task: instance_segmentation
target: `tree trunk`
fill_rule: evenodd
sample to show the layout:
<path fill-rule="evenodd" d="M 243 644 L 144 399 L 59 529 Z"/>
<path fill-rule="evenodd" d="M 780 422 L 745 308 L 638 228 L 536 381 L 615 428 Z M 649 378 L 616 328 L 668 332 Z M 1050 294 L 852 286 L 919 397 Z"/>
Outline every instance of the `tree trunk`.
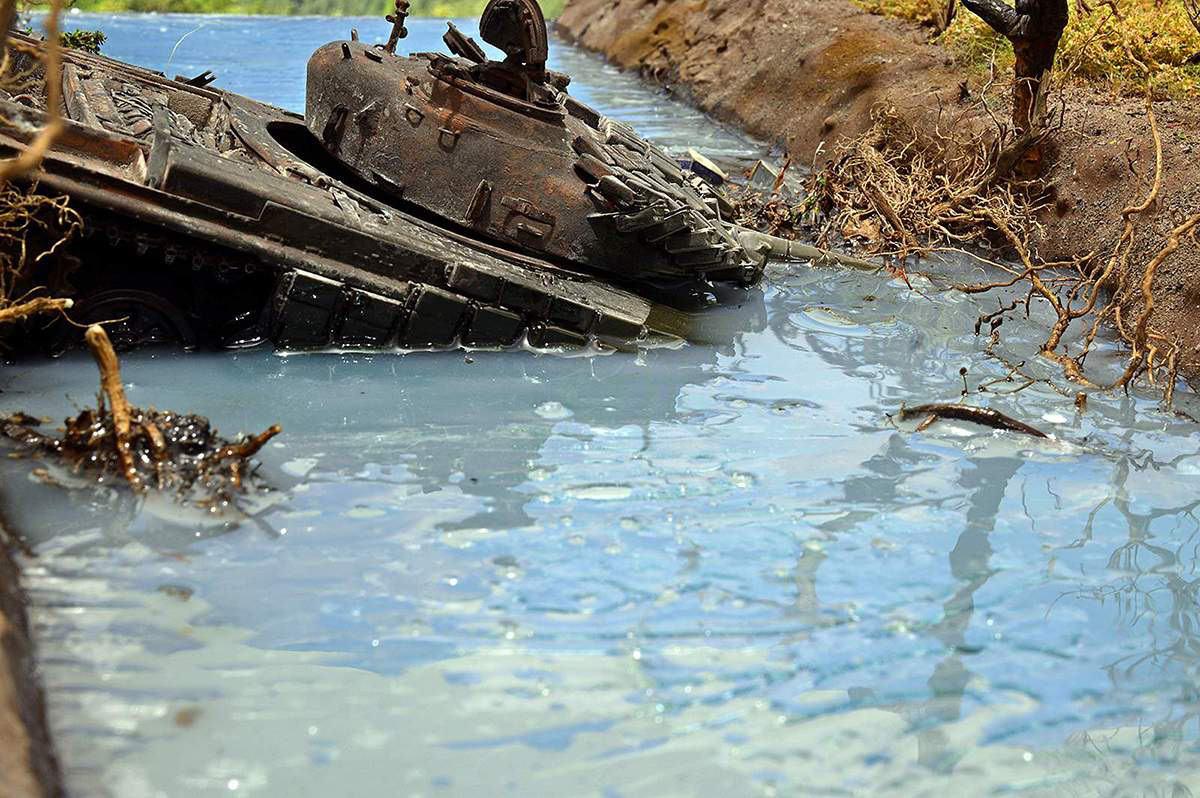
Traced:
<path fill-rule="evenodd" d="M 943 33 L 950 27 L 954 20 L 957 12 L 957 0 L 941 0 L 942 4 L 936 13 L 934 22 L 935 28 L 939 34 Z"/>
<path fill-rule="evenodd" d="M 1018 134 L 1026 131 L 1035 123 L 1035 112 L 1041 93 L 1044 77 L 1052 68 L 1057 50 L 1068 21 L 1068 0 L 1017 0 L 1015 9 L 1000 0 L 962 0 L 964 6 L 984 20 L 992 28 L 1010 40 L 1016 57 L 1013 103 L 1013 122 Z"/>

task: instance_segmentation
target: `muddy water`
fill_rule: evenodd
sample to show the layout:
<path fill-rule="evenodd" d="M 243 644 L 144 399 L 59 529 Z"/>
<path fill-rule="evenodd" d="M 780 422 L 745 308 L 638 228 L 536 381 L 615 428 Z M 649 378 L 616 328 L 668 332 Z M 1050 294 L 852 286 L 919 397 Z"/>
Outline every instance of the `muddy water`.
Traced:
<path fill-rule="evenodd" d="M 954 795 L 1181 796 L 1200 794 L 1198 550 L 1200 457 L 1195 428 L 1140 397 L 1092 397 L 1086 415 L 1046 385 L 1002 381 L 1009 368 L 984 354 L 974 321 L 996 301 L 948 292 L 944 283 L 798 268 L 779 270 L 721 319 L 723 343 L 573 360 L 525 353 L 443 353 L 385 357 L 143 354 L 125 359 L 132 401 L 206 412 L 225 433 L 282 423 L 286 434 L 264 452 L 265 472 L 285 490 L 243 523 L 226 524 L 86 487 L 66 492 L 30 479 L 30 462 L 5 460 L 0 492 L 39 556 L 25 560 L 53 719 L 74 796 L 536 796 Z M 179 46 L 170 73 L 214 68 L 227 85 L 296 107 L 303 54 L 352 23 L 321 20 L 102 17 L 112 54 L 160 67 L 178 36 L 203 25 Z M 749 156 L 759 149 L 561 45 L 557 64 L 576 75 L 575 91 L 675 148 L 694 143 L 721 154 Z M 93 367 L 78 357 L 4 370 L 0 406 L 63 416 L 94 393 Z M 1048 442 L 952 422 L 918 433 L 887 418 L 903 404 L 959 398 L 964 367 L 970 396 L 1051 432 Z M 1043 316 L 1035 304 L 1029 328 L 1008 330 L 998 353 L 1038 375 L 1051 372 L 1032 355 Z M 412 49 L 432 49 L 441 27 L 414 23 Z M 381 24 L 358 21 L 363 38 L 384 36 Z"/>

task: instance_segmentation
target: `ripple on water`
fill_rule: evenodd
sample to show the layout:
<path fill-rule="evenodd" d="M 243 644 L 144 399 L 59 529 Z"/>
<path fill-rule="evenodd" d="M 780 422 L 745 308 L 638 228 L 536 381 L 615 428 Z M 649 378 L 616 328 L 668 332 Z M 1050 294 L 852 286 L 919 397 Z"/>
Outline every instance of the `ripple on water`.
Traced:
<path fill-rule="evenodd" d="M 620 501 L 630 498 L 633 494 L 633 489 L 630 485 L 614 484 L 597 484 L 572 488 L 567 492 L 572 498 L 593 501 Z"/>
<path fill-rule="evenodd" d="M 831 307 L 811 306 L 789 315 L 788 320 L 795 327 L 814 332 L 825 332 L 847 337 L 863 337 L 887 334 L 885 330 L 887 325 L 880 323 L 867 326 L 859 323 L 850 315 Z"/>
<path fill-rule="evenodd" d="M 474 353 L 470 370 L 456 353 L 396 357 L 136 354 L 124 361 L 134 401 L 206 412 L 224 429 L 284 424 L 286 448 L 269 448 L 264 467 L 286 489 L 284 501 L 235 528 L 168 514 L 111 491 L 59 491 L 27 479 L 29 463 L 3 460 L 0 490 L 41 556 L 25 563 L 54 725 L 73 794 L 435 795 L 794 795 L 1190 794 L 1199 771 L 1195 709 L 1198 553 L 1195 431 L 1141 396 L 1094 396 L 1078 416 L 1069 396 L 1004 380 L 1009 368 L 984 355 L 973 324 L 997 299 L 938 294 L 928 280 L 844 272 L 787 265 L 720 319 L 713 344 L 573 360 L 522 353 Z M 108 52 L 162 69 L 178 41 L 171 74 L 215 69 L 224 85 L 302 109 L 307 52 L 357 26 L 367 41 L 387 36 L 382 20 L 74 15 L 69 24 L 108 30 Z M 553 66 L 575 74 L 572 92 L 655 135 L 663 145 L 747 158 L 764 150 L 578 50 L 555 46 Z M 1035 442 L 961 424 L 938 424 L 919 434 L 887 421 L 901 403 L 960 400 L 964 365 L 974 401 L 1050 427 L 1058 440 Z M 5 371 L 5 395 L 60 417 L 95 393 L 91 365 L 70 357 Z M 998 352 L 1035 373 L 1053 373 L 1036 356 L 1045 310 L 1031 304 L 1032 323 L 1007 330 Z M 440 50 L 441 23 L 409 20 L 411 49 Z M 1094 360 L 1119 369 L 1119 351 Z"/>

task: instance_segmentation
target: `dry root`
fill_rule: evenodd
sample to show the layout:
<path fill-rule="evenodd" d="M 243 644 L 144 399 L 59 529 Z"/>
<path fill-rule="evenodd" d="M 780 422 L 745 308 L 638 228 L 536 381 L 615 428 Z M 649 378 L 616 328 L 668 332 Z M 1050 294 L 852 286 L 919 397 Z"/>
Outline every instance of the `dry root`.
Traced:
<path fill-rule="evenodd" d="M 63 128 L 59 110 L 61 93 L 61 48 L 59 44 L 58 20 L 63 0 L 53 0 L 46 20 L 47 44 L 41 50 L 47 122 L 29 146 L 15 158 L 0 161 L 0 324 L 24 320 L 43 312 L 62 312 L 70 302 L 39 299 L 29 301 L 19 293 L 30 266 L 52 254 L 82 228 L 82 221 L 79 215 L 68 207 L 66 197 L 47 197 L 37 194 L 32 186 L 13 187 L 11 180 L 25 176 L 36 168 Z M 14 13 L 14 0 L 4 0 L 0 5 L 0 19 L 5 22 L 0 34 L 0 45 L 4 45 L 3 60 L 0 64 L 0 86 L 11 94 L 24 90 L 33 79 L 32 73 L 15 73 L 12 69 L 13 62 L 7 49 L 7 30 Z"/>
<path fill-rule="evenodd" d="M 36 193 L 35 187 L 0 185 L 0 323 L 24 320 L 37 313 L 59 311 L 70 305 L 60 300 L 24 300 L 20 294 L 33 282 L 32 268 L 44 259 L 53 255 L 82 229 L 82 220 L 78 213 L 68 206 L 66 197 L 49 197 Z"/>
<path fill-rule="evenodd" d="M 1098 260 L 1095 253 L 1080 254 L 1068 262 L 1049 263 L 1040 259 L 1032 242 L 1041 235 L 1035 217 L 1043 207 L 1041 182 L 1020 177 L 1031 149 L 1035 149 L 1047 133 L 1029 133 L 1014 139 L 1001 124 L 991 142 L 971 142 L 936 133 L 925 134 L 913 128 L 893 109 L 877 109 L 875 125 L 867 134 L 840 147 L 830 165 L 812 178 L 810 188 L 826 215 L 824 235 L 835 232 L 877 254 L 903 258 L 987 243 L 1000 246 L 1017 260 L 1018 268 L 996 263 L 1011 276 L 994 282 L 957 286 L 967 294 L 1027 284 L 1026 308 L 1036 299 L 1048 303 L 1056 318 L 1040 353 L 1059 365 L 1067 379 L 1090 389 L 1124 388 L 1143 375 L 1171 404 L 1182 357 L 1180 344 L 1153 326 L 1155 277 L 1163 265 L 1200 226 L 1200 213 L 1181 221 L 1143 266 L 1134 260 L 1142 217 L 1157 203 L 1162 183 L 1162 143 L 1152 106 L 1147 102 L 1147 114 L 1156 152 L 1155 169 L 1145 197 L 1122 210 L 1120 236 L 1106 260 Z M 1130 350 L 1124 373 L 1111 382 L 1096 381 L 1085 373 L 1085 361 L 1102 329 L 1112 328 Z M 798 208 L 780 208 L 768 203 L 742 206 L 761 224 L 792 225 L 802 217 Z M 1082 341 L 1072 353 L 1065 342 L 1069 329 L 1078 322 L 1086 325 Z M 1017 304 L 981 319 L 995 339 L 1005 314 Z"/>
<path fill-rule="evenodd" d="M 62 313 L 71 308 L 73 304 L 72 300 L 64 299 L 34 298 L 8 307 L 0 308 L 0 324 L 19 322 L 44 314 L 57 312 Z"/>
<path fill-rule="evenodd" d="M 893 108 L 878 108 L 873 127 L 859 139 L 841 144 L 830 164 L 812 180 L 812 189 L 828 219 L 827 229 L 880 255 L 893 255 L 900 258 L 979 243 L 995 230 L 990 219 L 1000 219 L 1026 241 L 1034 232 L 1040 184 L 1012 176 L 1023 154 L 1039 137 L 1032 134 L 1013 141 L 1002 130 L 992 139 L 920 133 Z"/>
<path fill-rule="evenodd" d="M 1150 385 L 1161 390 L 1168 407 L 1172 404 L 1180 367 L 1181 343 L 1151 326 L 1155 305 L 1154 280 L 1160 268 L 1200 226 L 1200 214 L 1195 214 L 1178 224 L 1151 259 L 1141 268 L 1133 261 L 1141 217 L 1156 204 L 1161 190 L 1163 162 L 1162 142 L 1152 104 L 1147 100 L 1147 116 L 1155 150 L 1155 170 L 1145 198 L 1122 209 L 1122 230 L 1107 260 L 1100 267 L 1093 254 L 1077 257 L 1072 270 L 1052 280 L 1045 275 L 1047 269 L 1060 264 L 1036 264 L 1026 244 L 1017 233 L 997 223 L 1025 268 L 1019 279 L 1029 280 L 1029 296 L 1045 300 L 1057 317 L 1041 350 L 1042 355 L 1059 365 L 1069 380 L 1096 391 L 1127 387 L 1144 374 Z M 1130 350 L 1124 371 L 1112 382 L 1098 382 L 1086 374 L 1085 362 L 1105 324 L 1113 329 Z M 1074 353 L 1063 340 L 1072 324 L 1082 322 L 1088 330 Z M 988 288 L 1016 283 L 1010 281 L 981 287 Z"/>
<path fill-rule="evenodd" d="M 30 450 L 59 457 L 77 473 L 91 473 L 102 479 L 116 479 L 130 485 L 137 492 L 144 492 L 148 486 L 215 511 L 235 501 L 237 495 L 247 489 L 247 479 L 254 473 L 250 459 L 282 430 L 277 426 L 235 442 L 220 438 L 205 417 L 139 409 L 130 405 L 126 399 L 115 352 L 102 328 L 93 325 L 86 336 L 100 371 L 101 392 L 97 409 L 86 409 L 68 421 L 57 437 L 39 431 L 40 422 L 22 413 L 0 421 L 0 433 Z"/>

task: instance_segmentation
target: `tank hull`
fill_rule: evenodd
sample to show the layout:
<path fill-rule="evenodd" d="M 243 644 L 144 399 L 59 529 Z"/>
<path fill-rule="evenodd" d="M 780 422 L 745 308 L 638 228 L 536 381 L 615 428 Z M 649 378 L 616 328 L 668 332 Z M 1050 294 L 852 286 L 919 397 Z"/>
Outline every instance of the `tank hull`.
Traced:
<path fill-rule="evenodd" d="M 676 341 L 687 332 L 687 316 L 669 303 L 556 261 L 508 248 L 412 210 L 329 157 L 297 115 L 234 94 L 176 80 L 106 58 L 70 51 L 64 55 L 65 130 L 32 179 L 40 192 L 66 195 L 85 220 L 83 238 L 61 253 L 56 288 L 76 298 L 75 321 L 110 319 L 123 309 L 133 318 L 128 344 L 172 338 L 187 345 L 242 346 L 266 339 L 285 350 L 328 349 L 371 350 L 524 346 L 544 347 L 627 346 Z M 32 106 L 0 99 L 0 156 L 20 152 L 47 118 L 35 99 Z M 26 52 L 36 51 L 37 42 L 17 39 Z M 684 291 L 673 303 L 685 308 L 691 295 Z M 24 67 L 37 64 L 26 53 Z"/>

